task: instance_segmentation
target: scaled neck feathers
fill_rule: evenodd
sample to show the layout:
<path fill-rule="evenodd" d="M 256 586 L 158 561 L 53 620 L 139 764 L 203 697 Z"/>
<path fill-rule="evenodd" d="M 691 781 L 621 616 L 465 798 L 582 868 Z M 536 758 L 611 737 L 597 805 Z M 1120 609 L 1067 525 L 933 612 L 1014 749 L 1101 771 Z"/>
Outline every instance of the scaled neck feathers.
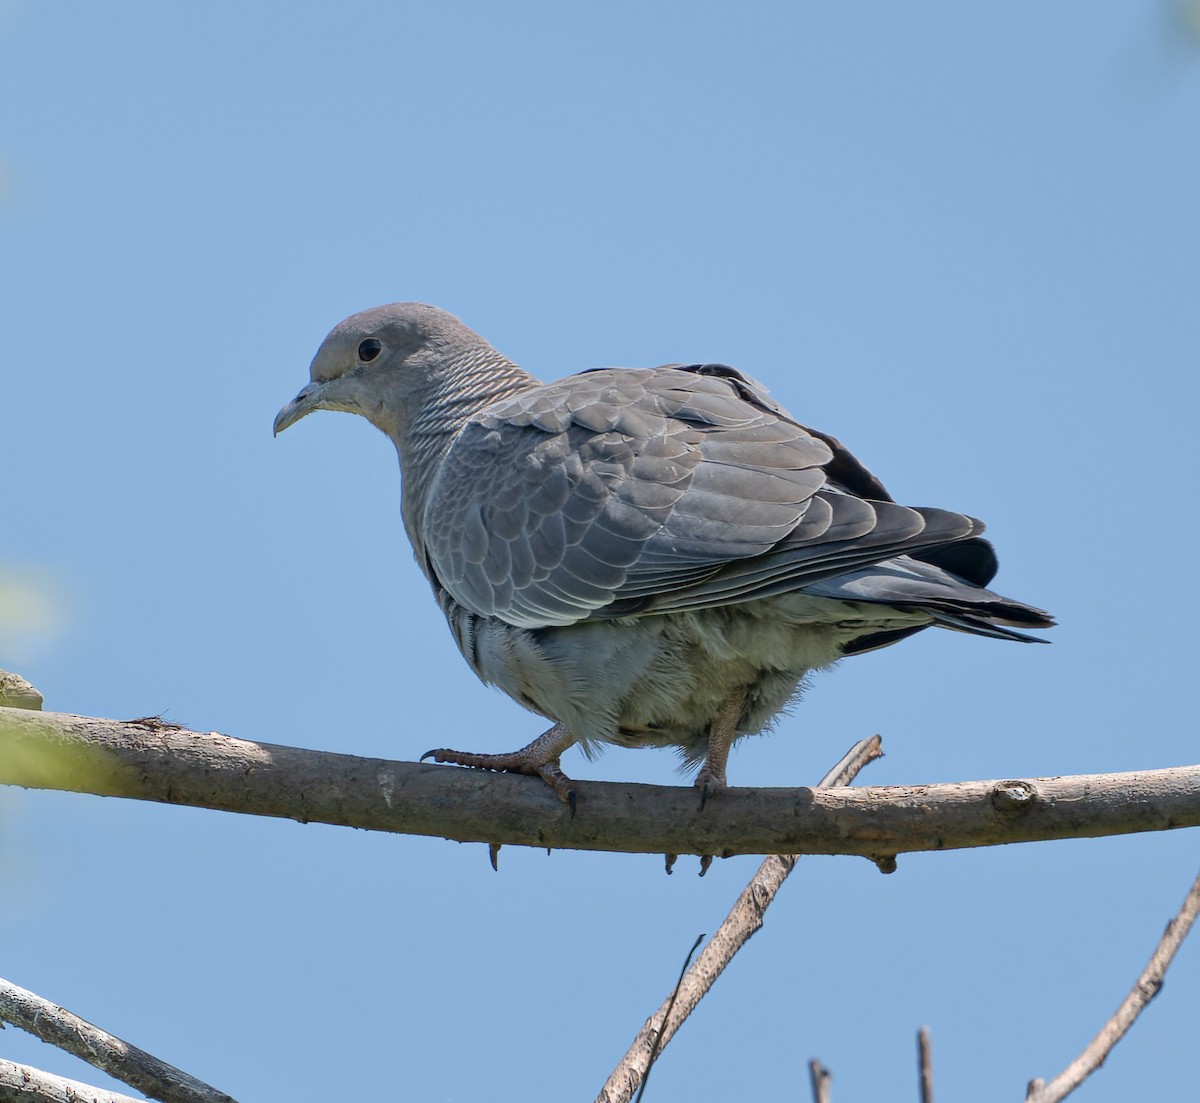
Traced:
<path fill-rule="evenodd" d="M 396 445 L 402 472 L 402 510 L 405 527 L 422 570 L 429 573 L 425 558 L 422 520 L 427 499 L 443 458 L 467 422 L 476 414 L 493 403 L 539 385 L 539 381 L 484 342 L 475 346 L 459 350 L 452 356 L 443 355 L 425 377 L 425 385 L 403 426 L 388 434 Z"/>

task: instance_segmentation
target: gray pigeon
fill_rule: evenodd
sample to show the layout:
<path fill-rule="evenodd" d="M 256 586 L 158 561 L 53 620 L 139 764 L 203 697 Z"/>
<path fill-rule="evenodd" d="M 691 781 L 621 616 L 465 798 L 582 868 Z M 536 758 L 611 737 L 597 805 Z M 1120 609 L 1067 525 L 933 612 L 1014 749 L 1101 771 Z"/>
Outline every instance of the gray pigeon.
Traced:
<path fill-rule="evenodd" d="M 360 414 L 388 436 L 400 455 L 405 529 L 463 655 L 478 677 L 554 723 L 541 737 L 514 753 L 481 755 L 440 748 L 427 754 L 438 762 L 539 775 L 574 808 L 574 787 L 558 758 L 570 745 L 675 746 L 689 766 L 703 762 L 695 782 L 706 793 L 724 786 L 729 748 L 740 737 L 762 732 L 798 693 L 807 673 L 935 626 L 1001 639 L 1040 642 L 1013 629 L 1051 627 L 1048 614 L 987 590 L 998 563 L 979 521 L 956 512 L 898 506 L 880 483 L 835 438 L 800 425 L 751 377 L 720 363 L 592 370 L 543 385 L 450 315 L 432 306 L 400 302 L 352 315 L 330 331 L 311 364 L 311 382 L 275 417 L 276 434 L 318 408 Z"/>

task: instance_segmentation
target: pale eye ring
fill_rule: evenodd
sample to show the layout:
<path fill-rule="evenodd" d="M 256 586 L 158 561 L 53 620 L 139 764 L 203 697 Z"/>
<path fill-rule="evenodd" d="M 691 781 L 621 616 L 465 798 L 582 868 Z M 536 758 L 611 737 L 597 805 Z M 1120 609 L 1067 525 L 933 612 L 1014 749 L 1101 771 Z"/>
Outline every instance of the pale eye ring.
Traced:
<path fill-rule="evenodd" d="M 378 339 L 372 338 L 366 338 L 358 346 L 357 354 L 360 361 L 364 363 L 368 363 L 374 360 L 381 352 L 382 348 L 381 342 Z"/>

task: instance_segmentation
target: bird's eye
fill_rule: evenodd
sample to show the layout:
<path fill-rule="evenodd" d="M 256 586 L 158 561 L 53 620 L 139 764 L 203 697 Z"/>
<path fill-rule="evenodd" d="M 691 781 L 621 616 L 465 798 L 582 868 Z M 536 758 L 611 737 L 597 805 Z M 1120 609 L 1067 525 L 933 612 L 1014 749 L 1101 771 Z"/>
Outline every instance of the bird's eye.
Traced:
<path fill-rule="evenodd" d="M 365 363 L 373 361 L 380 353 L 382 347 L 380 341 L 374 338 L 369 338 L 362 341 L 358 347 L 357 351 L 359 360 Z"/>

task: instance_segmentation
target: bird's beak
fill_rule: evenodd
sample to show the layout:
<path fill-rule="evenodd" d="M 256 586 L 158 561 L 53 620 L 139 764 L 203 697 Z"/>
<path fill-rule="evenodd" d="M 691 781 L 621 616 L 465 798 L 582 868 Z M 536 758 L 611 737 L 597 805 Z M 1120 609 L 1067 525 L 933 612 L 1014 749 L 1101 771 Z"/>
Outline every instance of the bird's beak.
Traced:
<path fill-rule="evenodd" d="M 274 422 L 273 431 L 275 436 L 314 410 L 322 408 L 322 398 L 328 384 L 315 382 L 303 388 L 296 397 L 279 411 Z"/>

